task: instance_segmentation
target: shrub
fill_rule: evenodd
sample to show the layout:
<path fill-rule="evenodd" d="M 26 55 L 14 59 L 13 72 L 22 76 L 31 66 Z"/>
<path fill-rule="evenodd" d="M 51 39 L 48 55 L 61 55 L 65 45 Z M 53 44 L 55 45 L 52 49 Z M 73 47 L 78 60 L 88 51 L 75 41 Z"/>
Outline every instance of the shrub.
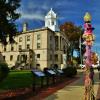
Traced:
<path fill-rule="evenodd" d="M 1 81 L 8 75 L 9 71 L 8 65 L 5 63 L 0 63 L 0 81 Z"/>
<path fill-rule="evenodd" d="M 63 71 L 65 75 L 65 76 L 70 77 L 72 77 L 76 75 L 77 73 L 77 69 L 74 67 L 68 67 L 64 69 L 63 70 Z"/>

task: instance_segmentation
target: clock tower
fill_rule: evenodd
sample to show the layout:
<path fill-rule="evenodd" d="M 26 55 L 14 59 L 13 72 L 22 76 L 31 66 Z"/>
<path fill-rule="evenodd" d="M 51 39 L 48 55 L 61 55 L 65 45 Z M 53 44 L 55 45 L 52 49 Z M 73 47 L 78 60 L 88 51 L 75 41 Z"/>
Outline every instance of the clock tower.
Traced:
<path fill-rule="evenodd" d="M 57 17 L 56 13 L 52 10 L 52 7 L 51 9 L 47 14 L 45 17 L 45 27 L 47 27 L 51 29 L 53 31 L 59 31 L 58 22 L 57 21 Z"/>

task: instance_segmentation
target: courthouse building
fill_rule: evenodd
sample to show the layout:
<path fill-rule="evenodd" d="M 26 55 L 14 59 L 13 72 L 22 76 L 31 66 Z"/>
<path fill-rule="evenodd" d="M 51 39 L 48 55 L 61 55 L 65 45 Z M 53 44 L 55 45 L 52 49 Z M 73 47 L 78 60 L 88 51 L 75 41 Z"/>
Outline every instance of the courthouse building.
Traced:
<path fill-rule="evenodd" d="M 23 31 L 19 33 L 16 34 L 16 36 L 14 36 L 15 43 L 11 44 L 8 41 L 8 43 L 5 47 L 4 45 L 0 43 L 0 55 L 3 55 L 0 58 L 1 59 L 3 58 L 6 63 L 7 63 L 9 67 L 19 68 L 20 67 L 24 69 L 28 69 L 35 68 L 43 70 L 46 67 L 50 68 L 54 66 L 58 66 L 59 68 L 63 67 L 63 57 L 64 51 L 66 52 L 67 45 L 66 44 L 67 40 L 65 34 L 59 31 L 58 22 L 56 13 L 51 9 L 47 14 L 45 17 L 45 27 L 44 27 L 37 29 L 32 30 L 28 30 L 27 27 L 28 24 L 26 23 L 23 24 Z M 9 40 L 8 37 L 7 40 Z"/>

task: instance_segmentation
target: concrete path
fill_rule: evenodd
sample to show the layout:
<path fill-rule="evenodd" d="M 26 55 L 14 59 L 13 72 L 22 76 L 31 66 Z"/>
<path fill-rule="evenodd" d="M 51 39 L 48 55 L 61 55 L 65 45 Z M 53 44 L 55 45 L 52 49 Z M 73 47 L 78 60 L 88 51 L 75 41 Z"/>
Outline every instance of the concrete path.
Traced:
<path fill-rule="evenodd" d="M 80 78 L 80 79 L 68 85 L 62 89 L 57 91 L 57 92 L 51 95 L 44 99 L 45 100 L 85 100 L 83 99 L 84 97 L 84 89 L 83 78 L 83 74 L 82 70 L 78 70 L 78 75 Z M 99 71 L 95 70 L 95 74 L 94 79 L 95 82 L 94 87 L 95 97 L 97 95 L 99 80 L 98 76 L 98 72 Z"/>

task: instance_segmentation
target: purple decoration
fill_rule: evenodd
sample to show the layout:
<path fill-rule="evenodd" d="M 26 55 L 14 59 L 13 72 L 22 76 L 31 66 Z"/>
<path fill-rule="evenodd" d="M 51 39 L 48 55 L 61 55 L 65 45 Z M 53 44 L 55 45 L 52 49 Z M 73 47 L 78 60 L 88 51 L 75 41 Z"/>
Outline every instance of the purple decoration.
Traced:
<path fill-rule="evenodd" d="M 85 61 L 84 60 L 85 66 L 85 79 L 84 77 L 85 81 L 84 79 L 85 91 L 85 99 L 83 100 L 92 100 L 91 97 L 95 95 L 93 94 L 89 94 L 93 92 L 90 91 L 94 91 L 93 90 L 92 86 L 94 82 L 93 80 L 94 72 L 93 71 L 91 57 L 92 53 L 91 49 L 93 41 L 93 39 L 91 39 L 93 35 L 92 31 L 93 29 L 91 23 L 91 15 L 90 17 L 89 13 L 86 13 L 85 17 L 83 17 L 87 20 L 85 20 L 84 29 L 83 40 L 84 38 L 84 43 L 86 47 L 86 51 L 84 55 Z"/>

